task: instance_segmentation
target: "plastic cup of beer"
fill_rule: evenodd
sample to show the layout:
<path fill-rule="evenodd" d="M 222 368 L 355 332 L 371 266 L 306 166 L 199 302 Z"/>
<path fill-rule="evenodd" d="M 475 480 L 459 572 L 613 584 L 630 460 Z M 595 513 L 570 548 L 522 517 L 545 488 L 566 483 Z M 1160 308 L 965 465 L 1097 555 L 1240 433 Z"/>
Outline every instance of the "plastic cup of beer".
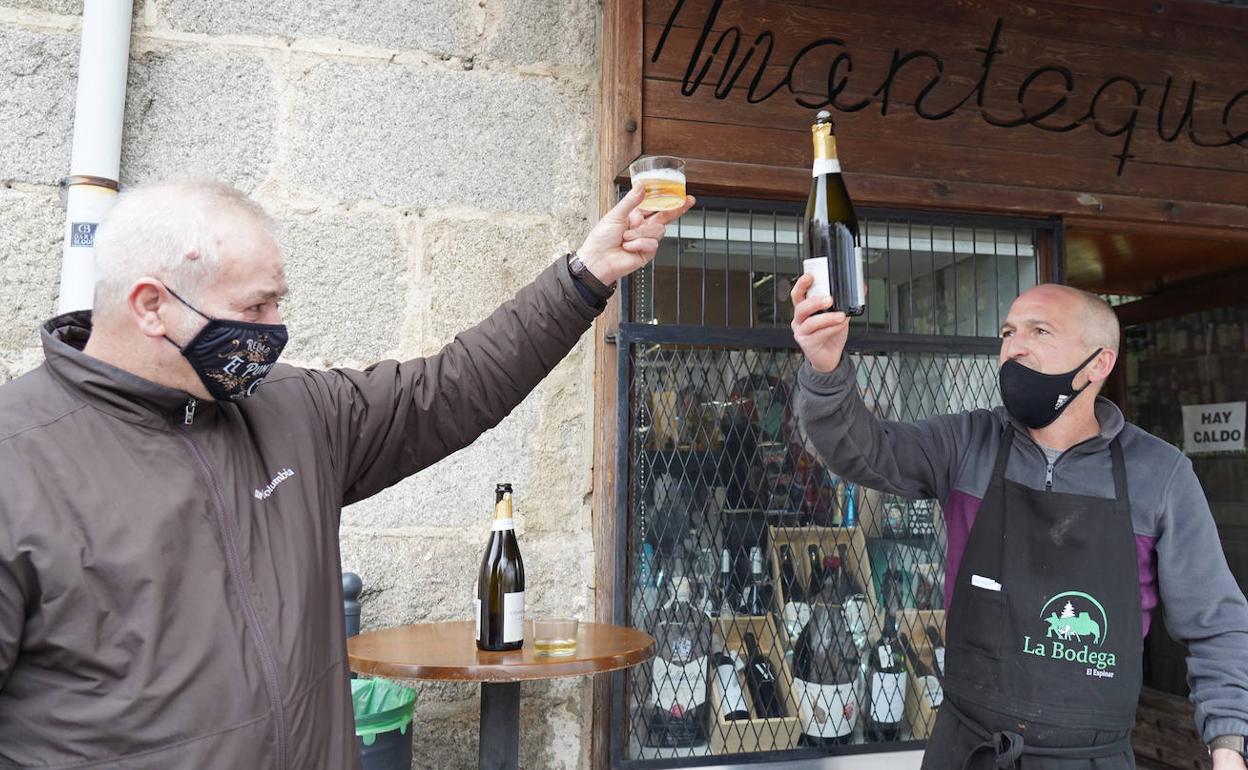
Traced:
<path fill-rule="evenodd" d="M 660 211 L 678 209 L 684 205 L 686 196 L 685 162 L 679 158 L 668 156 L 646 156 L 635 161 L 629 166 L 631 179 L 635 184 L 640 181 L 644 186 L 644 198 L 637 208 L 646 211 Z"/>
<path fill-rule="evenodd" d="M 538 655 L 553 657 L 568 656 L 574 654 L 576 649 L 577 632 L 579 623 L 577 619 L 565 617 L 542 617 L 533 619 L 533 630 L 534 648 Z"/>

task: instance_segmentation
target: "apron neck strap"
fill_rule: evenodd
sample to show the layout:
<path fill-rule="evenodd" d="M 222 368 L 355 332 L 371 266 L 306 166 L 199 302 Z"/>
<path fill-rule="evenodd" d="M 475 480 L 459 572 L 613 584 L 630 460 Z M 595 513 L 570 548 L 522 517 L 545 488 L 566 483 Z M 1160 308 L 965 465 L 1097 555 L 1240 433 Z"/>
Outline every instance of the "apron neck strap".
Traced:
<path fill-rule="evenodd" d="M 1111 442 L 1110 446 L 1113 468 L 1113 477 L 1115 485 L 1115 498 L 1120 507 L 1129 508 L 1127 480 L 1124 457 L 1119 438 L 1115 437 Z"/>

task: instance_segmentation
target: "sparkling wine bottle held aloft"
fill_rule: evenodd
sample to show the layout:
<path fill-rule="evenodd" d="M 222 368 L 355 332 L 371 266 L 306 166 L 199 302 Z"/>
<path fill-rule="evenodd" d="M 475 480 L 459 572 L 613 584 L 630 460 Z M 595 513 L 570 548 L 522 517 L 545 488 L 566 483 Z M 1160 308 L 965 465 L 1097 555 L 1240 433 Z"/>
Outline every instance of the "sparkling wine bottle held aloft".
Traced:
<path fill-rule="evenodd" d="M 659 610 L 654 632 L 656 643 L 656 655 L 651 664 L 650 692 L 647 704 L 648 716 L 647 745 L 661 747 L 690 747 L 704 745 L 707 740 L 707 716 L 709 709 L 709 667 L 711 647 L 711 620 L 693 604 L 693 591 L 688 577 L 680 576 L 673 580 L 674 598 Z"/>
<path fill-rule="evenodd" d="M 877 643 L 872 653 L 871 672 L 869 679 L 869 708 L 867 716 L 867 731 L 872 741 L 896 741 L 899 737 L 904 716 L 904 708 L 907 684 L 904 660 L 897 641 L 894 617 L 888 614 L 884 634 Z"/>
<path fill-rule="evenodd" d="M 798 702 L 803 746 L 822 746 L 849 743 L 860 714 L 859 661 L 844 620 L 835 605 L 815 604 L 812 618 L 797 642 L 794 655 L 794 695 Z"/>
<path fill-rule="evenodd" d="M 479 649 L 491 651 L 515 650 L 522 647 L 525 592 L 524 568 L 514 529 L 511 484 L 499 484 L 496 488 L 495 516 L 490 537 L 479 570 L 476 601 L 477 629 L 476 641 Z"/>
<path fill-rule="evenodd" d="M 834 309 L 855 317 L 864 313 L 866 302 L 865 276 L 862 252 L 858 244 L 858 222 L 841 174 L 831 113 L 827 111 L 820 111 L 812 128 L 814 155 L 811 188 L 804 217 L 803 270 L 815 278 L 807 296 L 832 296 Z"/>

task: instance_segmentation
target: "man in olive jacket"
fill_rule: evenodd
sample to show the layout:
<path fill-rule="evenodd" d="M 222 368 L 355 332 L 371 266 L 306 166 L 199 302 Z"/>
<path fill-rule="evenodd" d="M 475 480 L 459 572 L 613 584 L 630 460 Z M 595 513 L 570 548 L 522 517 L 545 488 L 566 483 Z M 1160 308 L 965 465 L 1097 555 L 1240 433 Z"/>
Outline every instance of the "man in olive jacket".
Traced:
<path fill-rule="evenodd" d="M 692 206 L 642 219 L 637 188 L 597 224 L 578 251 L 556 262 L 485 320 L 427 359 L 381 362 L 363 371 L 303 369 L 274 363 L 287 338 L 278 303 L 286 291 L 282 261 L 264 210 L 232 188 L 215 182 L 186 182 L 136 190 L 120 197 L 98 232 L 96 310 L 55 317 L 42 329 L 46 363 L 0 390 L 0 767 L 356 769 L 342 607 L 338 530 L 342 506 L 364 499 L 466 446 L 505 417 L 571 349 L 603 307 L 613 282 L 653 259 L 665 225 Z"/>

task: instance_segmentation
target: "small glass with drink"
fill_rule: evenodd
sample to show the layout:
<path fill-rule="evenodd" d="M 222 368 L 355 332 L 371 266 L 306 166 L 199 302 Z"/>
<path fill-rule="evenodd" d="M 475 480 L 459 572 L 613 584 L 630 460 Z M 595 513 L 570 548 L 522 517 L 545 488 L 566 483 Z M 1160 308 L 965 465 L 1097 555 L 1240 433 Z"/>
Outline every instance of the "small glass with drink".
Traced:
<path fill-rule="evenodd" d="M 684 205 L 686 196 L 685 162 L 679 158 L 668 156 L 648 156 L 637 159 L 629 166 L 632 182 L 642 182 L 645 189 L 645 196 L 638 208 L 644 211 L 661 211 L 677 209 Z"/>
<path fill-rule="evenodd" d="M 574 618 L 560 617 L 542 617 L 533 619 L 533 631 L 534 647 L 538 655 L 556 657 L 573 655 L 576 651 L 578 620 Z"/>

